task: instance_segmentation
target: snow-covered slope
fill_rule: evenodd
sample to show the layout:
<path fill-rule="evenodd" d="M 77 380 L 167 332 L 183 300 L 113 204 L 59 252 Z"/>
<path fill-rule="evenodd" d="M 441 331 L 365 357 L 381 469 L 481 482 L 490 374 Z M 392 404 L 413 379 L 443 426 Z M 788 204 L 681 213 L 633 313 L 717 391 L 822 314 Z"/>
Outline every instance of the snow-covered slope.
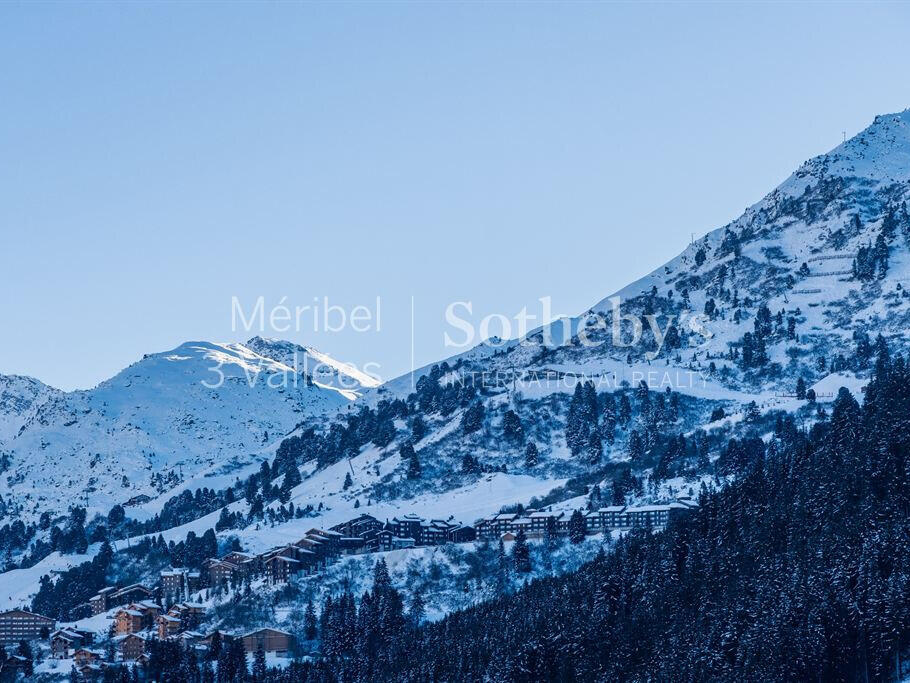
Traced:
<path fill-rule="evenodd" d="M 910 324 L 910 209 L 910 111 L 877 117 L 867 129 L 827 153 L 805 162 L 788 179 L 735 220 L 697 240 L 670 262 L 605 298 L 578 317 L 551 324 L 547 343 L 538 328 L 520 342 L 513 340 L 494 350 L 477 348 L 446 361 L 463 375 L 518 377 L 517 387 L 533 394 L 566 390 L 562 383 L 539 380 L 582 372 L 605 390 L 623 381 L 667 382 L 683 393 L 721 397 L 729 391 L 792 391 L 798 377 L 812 384 L 834 370 L 858 369 L 855 360 L 863 340 L 881 334 L 898 347 L 908 347 L 907 329 Z M 756 316 L 763 305 L 771 312 L 771 329 L 765 340 L 768 362 L 751 367 L 742 362 L 743 335 L 754 332 Z M 642 325 L 640 342 L 626 346 L 634 334 L 631 322 L 620 321 L 622 345 L 613 343 L 614 302 L 618 300 L 621 314 L 634 314 Z M 681 334 L 680 345 L 658 345 L 646 316 L 651 314 L 663 334 L 672 323 Z M 410 375 L 384 384 L 379 392 L 402 395 L 414 389 Z M 853 263 L 863 270 L 863 253 L 872 276 L 856 277 Z M 581 330 L 593 345 L 584 345 L 578 335 Z M 885 251 L 887 268 L 879 266 Z"/>
<path fill-rule="evenodd" d="M 35 414 L 44 403 L 61 392 L 31 377 L 12 375 L 0 375 L 0 447 L 18 434 L 21 429 Z"/>
<path fill-rule="evenodd" d="M 36 404 L 15 437 L 0 446 L 11 462 L 0 483 L 0 494 L 9 503 L 22 507 L 26 519 L 45 511 L 61 512 L 74 503 L 88 504 L 89 511 L 105 512 L 114 504 L 142 494 L 154 497 L 200 472 L 242 466 L 258 453 L 267 452 L 299 423 L 327 415 L 349 403 L 349 397 L 332 387 L 316 385 L 281 361 L 259 354 L 244 345 L 188 342 L 170 351 L 148 355 L 90 391 L 46 392 L 46 400 Z"/>
<path fill-rule="evenodd" d="M 336 389 L 352 399 L 359 397 L 364 390 L 379 386 L 379 380 L 350 364 L 339 361 L 326 354 L 311 347 L 306 347 L 282 340 L 263 338 L 257 335 L 243 345 L 259 354 L 279 361 L 311 377 L 315 385 Z"/>

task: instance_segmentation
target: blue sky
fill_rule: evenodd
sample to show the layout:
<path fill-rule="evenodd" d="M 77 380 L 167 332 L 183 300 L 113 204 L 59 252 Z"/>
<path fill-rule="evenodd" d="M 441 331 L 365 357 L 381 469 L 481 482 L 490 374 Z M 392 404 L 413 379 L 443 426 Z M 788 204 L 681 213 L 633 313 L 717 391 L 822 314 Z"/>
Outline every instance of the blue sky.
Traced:
<path fill-rule="evenodd" d="M 165 350 L 189 339 L 240 340 L 249 335 L 231 329 L 231 300 L 307 305 L 316 297 L 347 308 L 382 298 L 381 332 L 277 333 L 357 364 L 377 363 L 385 379 L 410 369 L 411 300 L 414 304 L 414 355 L 418 365 L 444 357 L 445 306 L 455 300 L 472 300 L 475 314 L 537 312 L 539 297 L 551 296 L 556 312 L 576 313 L 679 253 L 690 238 L 726 223 L 784 179 L 802 160 L 829 149 L 870 123 L 874 115 L 910 107 L 909 5 L 901 3 L 629 4 L 405 3 L 130 3 L 3 3 L 0 7 L 0 225 L 2 233 L 0 372 L 32 375 L 61 388 L 89 387 L 149 352 Z"/>

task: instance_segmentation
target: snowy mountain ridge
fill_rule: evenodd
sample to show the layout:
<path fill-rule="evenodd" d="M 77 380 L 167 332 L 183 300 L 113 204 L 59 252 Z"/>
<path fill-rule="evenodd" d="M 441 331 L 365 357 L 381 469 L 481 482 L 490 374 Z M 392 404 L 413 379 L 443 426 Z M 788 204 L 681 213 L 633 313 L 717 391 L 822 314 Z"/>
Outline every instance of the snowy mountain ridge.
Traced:
<path fill-rule="evenodd" d="M 575 374 L 596 380 L 598 393 L 631 392 L 640 379 L 658 375 L 657 394 L 669 387 L 677 396 L 677 416 L 662 412 L 659 432 L 688 435 L 710 423 L 721 426 L 712 415 L 723 407 L 729 428 L 741 422 L 743 407 L 753 400 L 761 410 L 798 410 L 803 404 L 790 398 L 798 379 L 830 394 L 843 383 L 860 392 L 875 334 L 884 334 L 899 348 L 907 348 L 910 218 L 910 111 L 876 118 L 869 128 L 828 153 L 807 161 L 778 187 L 735 220 L 695 241 L 673 260 L 592 307 L 606 324 L 586 331 L 600 345 L 581 345 L 578 334 L 587 324 L 588 314 L 569 320 L 548 346 L 539 331 L 499 347 L 480 346 L 377 387 L 374 379 L 309 348 L 256 336 L 244 344 L 189 342 L 173 350 L 148 356 L 90 392 L 52 393 L 23 417 L 19 435 L 0 446 L 11 464 L 0 480 L 0 495 L 28 519 L 48 509 L 59 514 L 76 501 L 103 515 L 115 503 L 146 496 L 155 499 L 129 507 L 129 517 L 148 520 L 174 492 L 199 486 L 224 487 L 255 472 L 260 459 L 271 458 L 286 435 L 304 436 L 309 425 L 325 435 L 330 419 L 346 406 L 377 408 L 388 399 L 405 399 L 410 415 L 393 419 L 393 433 L 379 446 L 359 440 L 356 451 L 320 464 L 299 445 L 302 480 L 289 497 L 297 508 L 320 503 L 325 520 L 341 520 L 362 505 L 428 514 L 489 512 L 509 503 L 527 503 L 531 497 L 580 503 L 580 491 L 608 476 L 569 448 L 565 432 Z M 677 340 L 659 345 L 646 326 L 637 345 L 616 347 L 610 343 L 613 299 L 619 296 L 625 313 L 656 316 L 661 325 L 688 312 L 706 316 L 707 338 L 681 330 Z M 644 418 L 636 415 L 604 445 L 599 468 L 627 466 L 631 431 L 643 428 Z M 516 380 L 466 393 L 436 391 L 453 377 L 482 373 Z M 410 481 L 401 448 L 412 443 L 424 475 Z M 504 438 L 504 424 L 518 416 L 520 437 Z M 529 464 L 524 448 L 531 442 L 540 450 L 535 464 Z M 577 485 L 560 498 L 548 493 L 574 479 Z M 213 367 L 225 375 L 218 389 L 203 385 L 218 378 Z M 340 429 L 324 446 L 339 449 Z M 213 512 L 192 527 L 212 526 Z M 309 376 L 309 359 L 324 367 Z M 332 429 L 356 416 L 352 409 Z M 247 528 L 243 534 L 252 544 L 256 533 Z M 367 419 L 360 430 L 376 427 Z"/>
<path fill-rule="evenodd" d="M 77 502 L 103 514 L 115 503 L 143 496 L 153 497 L 202 472 L 239 466 L 268 451 L 298 424 L 330 414 L 350 403 L 350 394 L 326 385 L 319 385 L 279 359 L 263 355 L 242 344 L 220 344 L 202 341 L 185 343 L 169 351 L 148 355 L 92 389 L 65 393 L 45 388 L 34 379 L 0 378 L 5 397 L 12 387 L 20 387 L 17 402 L 3 400 L 4 411 L 11 416 L 2 423 L 8 436 L 0 445 L 9 466 L 0 480 L 0 493 L 8 505 L 16 506 L 27 519 L 46 510 L 58 514 Z"/>
<path fill-rule="evenodd" d="M 16 436 L 26 423 L 32 418 L 42 405 L 56 395 L 59 391 L 31 377 L 14 375 L 0 375 L 0 445 Z"/>
<path fill-rule="evenodd" d="M 678 390 L 703 395 L 709 384 L 718 397 L 726 392 L 791 391 L 800 376 L 812 384 L 834 371 L 856 370 L 850 359 L 867 339 L 882 334 L 901 348 L 909 347 L 904 332 L 910 322 L 910 254 L 910 109 L 896 114 L 877 116 L 869 127 L 827 153 L 806 161 L 785 181 L 733 221 L 692 242 L 678 257 L 602 300 L 581 315 L 549 324 L 550 339 L 545 341 L 540 327 L 522 340 L 512 340 L 495 349 L 481 345 L 446 362 L 463 373 L 516 374 L 525 379 L 574 375 L 614 378 L 617 384 L 659 370 L 661 376 L 694 373 L 702 380 Z M 741 360 L 745 334 L 754 335 L 755 320 L 764 306 L 772 316 L 771 331 L 761 339 L 768 362 L 752 365 Z M 619 313 L 638 316 L 644 327 L 638 344 L 613 346 L 612 331 L 615 301 L 620 301 Z M 659 344 L 643 317 L 653 314 L 663 330 L 674 319 L 681 337 L 677 345 Z M 380 393 L 405 393 L 414 387 L 410 375 L 383 384 Z M 706 336 L 694 334 L 680 321 L 703 315 Z M 580 331 L 596 343 L 593 347 L 580 343 Z M 630 335 L 628 324 L 622 321 L 623 339 Z M 540 394 L 540 388 L 531 381 L 528 390 Z M 430 366 L 417 371 L 416 378 L 428 373 Z"/>

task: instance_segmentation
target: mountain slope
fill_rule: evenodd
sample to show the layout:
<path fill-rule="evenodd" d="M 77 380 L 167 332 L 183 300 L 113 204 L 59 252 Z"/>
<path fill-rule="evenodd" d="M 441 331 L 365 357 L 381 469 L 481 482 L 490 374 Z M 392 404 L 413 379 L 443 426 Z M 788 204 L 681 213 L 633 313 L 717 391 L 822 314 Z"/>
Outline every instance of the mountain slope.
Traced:
<path fill-rule="evenodd" d="M 719 396 L 728 391 L 792 391 L 798 376 L 812 384 L 833 371 L 862 371 L 871 357 L 868 342 L 880 333 L 902 349 L 909 343 L 904 332 L 910 322 L 910 256 L 910 211 L 910 109 L 901 113 L 877 117 L 867 129 L 825 154 L 809 160 L 780 185 L 734 221 L 693 242 L 678 257 L 604 299 L 576 318 L 561 320 L 534 331 L 521 341 L 511 340 L 492 352 L 481 352 L 480 347 L 449 360 L 447 365 L 466 375 L 517 378 L 516 387 L 534 396 L 567 389 L 552 378 L 583 373 L 604 389 L 643 379 L 667 383 L 684 393 Z M 384 392 L 405 393 L 414 387 L 409 375 L 384 384 Z M 744 357 L 743 347 L 757 341 L 756 320 L 761 328 L 761 354 Z M 642 327 L 636 344 L 633 324 L 622 316 L 635 315 Z M 678 332 L 676 340 L 666 335 L 671 326 Z M 614 321 L 621 335 L 614 338 Z"/>
<path fill-rule="evenodd" d="M 17 435 L 24 425 L 32 418 L 42 405 L 60 392 L 56 389 L 48 386 L 33 378 L 14 375 L 0 375 L 0 447 Z"/>
<path fill-rule="evenodd" d="M 355 366 L 341 362 L 311 347 L 306 347 L 282 340 L 263 338 L 257 335 L 243 344 L 249 349 L 263 356 L 274 359 L 311 377 L 314 383 L 318 386 L 335 389 L 352 399 L 359 397 L 365 390 L 379 386 L 379 380 L 359 370 Z"/>
<path fill-rule="evenodd" d="M 167 491 L 182 480 L 216 467 L 223 472 L 249 461 L 256 453 L 265 452 L 299 423 L 332 413 L 350 402 L 347 396 L 333 388 L 315 385 L 282 362 L 257 353 L 243 345 L 188 342 L 170 351 L 148 355 L 92 390 L 51 394 L 28 415 L 18 435 L 1 446 L 11 464 L 0 484 L 0 493 L 8 502 L 21 507 L 26 518 L 44 511 L 63 512 L 74 503 L 87 504 L 90 511 L 105 512 L 114 504 L 141 494 L 152 496 Z"/>

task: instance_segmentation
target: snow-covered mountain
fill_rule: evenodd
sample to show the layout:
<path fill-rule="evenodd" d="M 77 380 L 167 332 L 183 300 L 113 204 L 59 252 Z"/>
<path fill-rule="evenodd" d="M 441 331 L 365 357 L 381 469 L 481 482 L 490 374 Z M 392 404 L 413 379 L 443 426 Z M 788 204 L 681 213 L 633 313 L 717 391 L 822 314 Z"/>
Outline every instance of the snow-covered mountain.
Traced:
<path fill-rule="evenodd" d="M 244 345 L 259 354 L 279 361 L 309 376 L 317 386 L 332 388 L 341 392 L 353 400 L 358 397 L 367 389 L 377 387 L 381 383 L 378 379 L 358 369 L 353 365 L 339 361 L 311 347 L 302 346 L 285 340 L 269 339 L 256 336 L 247 341 Z"/>
<path fill-rule="evenodd" d="M 538 328 L 521 343 L 513 340 L 492 351 L 479 348 L 446 361 L 460 372 L 524 378 L 529 393 L 542 393 L 536 380 L 580 372 L 608 386 L 648 376 L 669 381 L 684 394 L 721 396 L 728 391 L 792 390 L 799 376 L 811 384 L 833 372 L 860 370 L 878 333 L 899 347 L 908 347 L 906 331 L 910 322 L 910 208 L 910 109 L 897 114 L 877 116 L 868 128 L 829 152 L 805 162 L 788 179 L 735 220 L 691 243 L 680 255 L 641 279 L 606 297 L 578 317 L 550 324 L 548 341 Z M 620 315 L 636 315 L 642 326 L 640 342 L 626 346 L 634 335 L 633 324 L 620 318 L 621 345 L 614 344 L 613 327 L 616 300 Z M 405 375 L 379 389 L 385 395 L 412 391 L 413 379 Z M 664 338 L 671 324 L 679 334 Z M 654 316 L 657 335 L 646 316 Z"/>
<path fill-rule="evenodd" d="M 229 509 L 241 518 L 230 531 L 252 550 L 293 540 L 309 527 L 337 523 L 366 510 L 382 518 L 408 512 L 468 522 L 514 504 L 549 505 L 569 512 L 629 474 L 655 485 L 625 493 L 639 500 L 659 500 L 716 475 L 715 462 L 730 438 L 755 429 L 755 412 L 800 412 L 801 420 L 813 420 L 842 385 L 861 395 L 878 333 L 896 348 L 908 349 L 910 258 L 910 111 L 876 118 L 869 128 L 828 153 L 810 160 L 739 218 L 693 242 L 678 257 L 572 318 L 526 336 L 497 346 L 483 345 L 383 384 L 306 346 L 255 337 L 242 345 L 190 342 L 168 352 L 148 356 L 90 392 L 61 393 L 16 377 L 7 393 L 23 397 L 3 427 L 15 437 L 0 445 L 11 465 L 0 477 L 0 496 L 25 519 L 87 500 L 90 515 L 142 494 L 160 498 L 127 509 L 129 518 L 144 521 L 160 511 L 164 498 L 201 486 L 224 489 L 258 471 L 258 459 L 270 458 L 274 491 L 293 464 L 302 477 L 284 502 L 269 492 L 264 515 L 253 516 L 239 485 Z M 566 433 L 577 374 L 595 381 L 598 411 L 613 402 L 620 423 L 604 431 L 605 417 L 595 419 L 593 447 L 572 448 Z M 637 344 L 613 343 L 614 302 L 618 299 L 622 315 L 635 316 L 643 326 Z M 221 511 L 214 510 L 163 533 L 174 541 L 213 527 Z M 799 378 L 818 395 L 817 405 L 791 395 Z M 637 462 L 630 456 L 633 431 L 642 438 Z M 302 518 L 287 518 L 284 503 L 309 512 Z M 634 389 L 641 379 L 654 390 L 643 397 Z M 661 478 L 651 476 L 663 459 L 670 464 Z M 680 439 L 686 442 L 672 458 L 663 458 Z M 631 323 L 624 318 L 621 339 L 628 341 Z M 274 452 L 285 441 L 280 468 Z M 461 377 L 470 390 L 451 386 Z"/>
<path fill-rule="evenodd" d="M 4 398 L 8 393 L 17 400 L 4 401 L 4 412 L 11 414 L 2 427 L 17 434 L 0 445 L 10 464 L 0 480 L 0 493 L 9 505 L 19 506 L 27 518 L 44 511 L 61 512 L 74 503 L 87 503 L 90 510 L 105 512 L 114 504 L 142 495 L 156 496 L 201 473 L 228 471 L 249 461 L 258 453 L 266 453 L 298 424 L 330 414 L 351 402 L 348 394 L 329 386 L 314 384 L 308 377 L 278 359 L 257 352 L 244 345 L 189 341 L 172 350 L 148 355 L 93 389 L 66 393 L 48 389 L 34 380 L 4 378 Z"/>
<path fill-rule="evenodd" d="M 22 428 L 35 414 L 44 403 L 60 392 L 33 378 L 15 375 L 0 375 L 0 446 L 17 435 Z"/>

